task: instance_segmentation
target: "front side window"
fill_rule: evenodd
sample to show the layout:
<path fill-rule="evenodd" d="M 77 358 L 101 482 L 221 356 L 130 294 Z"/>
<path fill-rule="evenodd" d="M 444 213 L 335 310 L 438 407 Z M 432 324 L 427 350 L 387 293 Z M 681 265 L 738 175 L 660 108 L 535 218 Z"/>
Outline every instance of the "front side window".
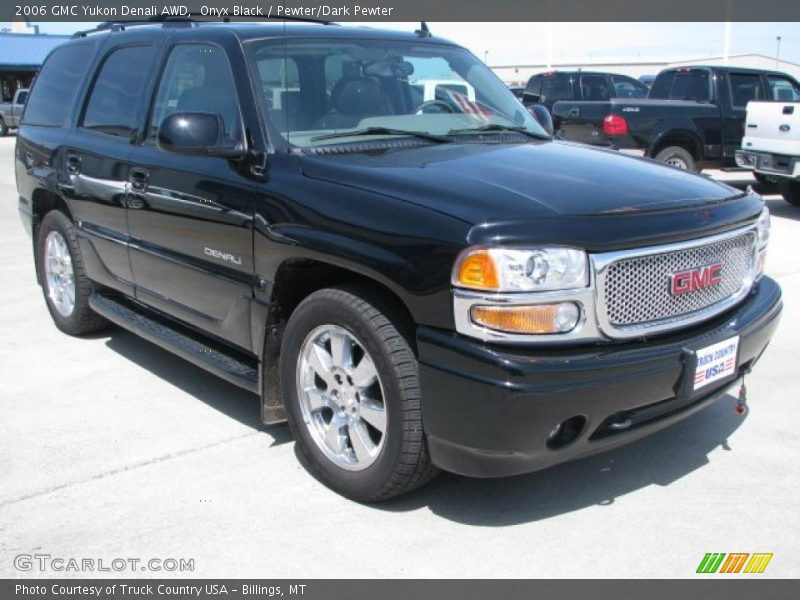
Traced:
<path fill-rule="evenodd" d="M 27 99 L 28 93 L 27 91 L 22 91 L 17 94 L 16 99 L 16 103 L 19 105 L 24 105 Z"/>
<path fill-rule="evenodd" d="M 148 138 L 154 138 L 159 126 L 166 117 L 174 113 L 197 112 L 222 116 L 226 136 L 231 136 L 238 119 L 239 111 L 234 81 L 230 66 L 223 49 L 209 44 L 181 44 L 172 49 L 168 59 L 157 91 L 148 126 Z M 281 102 L 280 98 L 270 100 Z"/>
<path fill-rule="evenodd" d="M 133 46 L 116 49 L 107 57 L 95 81 L 86 104 L 81 126 L 85 128 L 116 136 L 130 136 L 137 127 L 138 108 L 150 68 L 150 63 L 153 53 L 153 46 Z"/>
<path fill-rule="evenodd" d="M 36 78 L 31 96 L 26 107 L 23 124 L 56 127 L 64 125 L 68 113 L 73 104 L 78 93 L 78 85 L 94 50 L 94 46 L 87 44 L 69 45 L 54 50 L 48 58 Z"/>
<path fill-rule="evenodd" d="M 767 78 L 770 90 L 770 96 L 772 100 L 786 102 L 800 101 L 800 86 L 795 82 L 785 77 L 770 74 Z"/>
<path fill-rule="evenodd" d="M 646 98 L 648 94 L 649 90 L 645 84 L 629 77 L 616 75 L 612 75 L 611 78 L 614 89 L 615 98 Z"/>
<path fill-rule="evenodd" d="M 377 136 L 389 137 L 411 133 L 441 136 L 456 136 L 487 129 L 520 129 L 545 138 L 545 133 L 502 82 L 479 60 L 462 48 L 430 43 L 372 40 L 289 39 L 285 42 L 255 40 L 248 43 L 248 56 L 258 82 L 259 100 L 271 128 L 289 144 L 304 147 L 359 140 L 358 132 L 370 129 L 365 135 L 373 139 Z M 387 129 L 398 133 L 383 133 Z"/>

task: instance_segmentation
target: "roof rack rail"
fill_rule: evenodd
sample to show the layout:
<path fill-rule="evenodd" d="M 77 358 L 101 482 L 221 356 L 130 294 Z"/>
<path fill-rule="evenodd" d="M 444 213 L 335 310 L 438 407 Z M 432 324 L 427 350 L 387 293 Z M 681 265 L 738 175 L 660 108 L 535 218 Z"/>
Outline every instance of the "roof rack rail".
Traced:
<path fill-rule="evenodd" d="M 251 16 L 239 15 L 233 18 L 226 16 L 219 18 L 194 12 L 179 16 L 165 15 L 161 15 L 149 18 L 149 22 L 155 23 L 178 22 L 211 22 L 219 20 L 226 23 L 234 21 L 258 20 L 270 21 L 274 20 L 283 21 L 293 21 L 311 23 L 326 25 L 339 25 L 336 22 L 316 19 L 308 17 L 294 16 Z M 196 18 L 201 17 L 201 19 Z"/>
<path fill-rule="evenodd" d="M 71 38 L 85 37 L 93 33 L 121 31 L 130 26 L 150 25 L 161 24 L 165 26 L 174 26 L 174 24 L 198 24 L 204 22 L 210 22 L 221 21 L 227 23 L 233 20 L 229 17 L 216 18 L 198 13 L 189 13 L 183 16 L 161 15 L 153 17 L 146 20 L 128 20 L 108 21 L 101 23 L 94 28 L 75 32 Z M 296 16 L 285 16 L 281 17 L 273 16 L 256 16 L 252 17 L 238 16 L 234 20 L 265 20 L 291 21 L 329 25 L 339 25 L 335 22 Z"/>

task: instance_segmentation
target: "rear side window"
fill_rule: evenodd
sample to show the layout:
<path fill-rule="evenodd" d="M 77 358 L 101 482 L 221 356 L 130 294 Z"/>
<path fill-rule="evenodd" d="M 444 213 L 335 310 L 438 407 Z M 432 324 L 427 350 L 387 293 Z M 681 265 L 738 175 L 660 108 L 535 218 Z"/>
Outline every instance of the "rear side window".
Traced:
<path fill-rule="evenodd" d="M 104 62 L 94 84 L 87 102 L 81 126 L 110 135 L 127 137 L 136 129 L 140 96 L 144 90 L 153 52 L 152 46 L 134 46 L 120 48 L 112 52 Z"/>
<path fill-rule="evenodd" d="M 580 78 L 581 85 L 582 99 L 588 101 L 602 101 L 609 100 L 611 96 L 608 81 L 604 75 L 582 75 Z"/>
<path fill-rule="evenodd" d="M 649 98 L 664 99 L 668 99 L 672 85 L 674 81 L 676 73 L 675 71 L 666 71 L 659 74 L 654 81 L 649 93 Z"/>
<path fill-rule="evenodd" d="M 795 82 L 785 77 L 773 75 L 768 75 L 767 79 L 769 86 L 770 96 L 772 100 L 784 102 L 800 101 L 800 86 Z"/>
<path fill-rule="evenodd" d="M 751 100 L 758 100 L 763 98 L 760 77 L 758 74 L 737 73 L 730 73 L 729 77 L 732 97 L 732 105 L 738 107 L 744 107 Z"/>
<path fill-rule="evenodd" d="M 649 98 L 661 99 L 684 100 L 705 102 L 711 99 L 710 72 L 702 69 L 693 69 L 665 72 L 658 75 L 649 93 Z"/>
<path fill-rule="evenodd" d="M 543 101 L 554 102 L 561 100 L 567 100 L 571 99 L 571 93 L 569 79 L 566 73 L 549 77 L 543 77 L 542 82 L 542 88 L 541 95 Z"/>
<path fill-rule="evenodd" d="M 94 46 L 89 44 L 68 45 L 54 50 L 44 64 L 37 77 L 25 111 L 23 123 L 30 125 L 58 127 L 64 125 L 69 111 L 76 98 L 79 83 L 94 50 Z"/>
<path fill-rule="evenodd" d="M 16 99 L 16 103 L 21 105 L 25 104 L 26 100 L 27 100 L 28 92 L 23 91 L 18 94 L 17 95 Z"/>
<path fill-rule="evenodd" d="M 525 93 L 540 95 L 541 93 L 541 87 L 542 77 L 537 75 L 531 78 L 530 79 L 525 90 Z"/>

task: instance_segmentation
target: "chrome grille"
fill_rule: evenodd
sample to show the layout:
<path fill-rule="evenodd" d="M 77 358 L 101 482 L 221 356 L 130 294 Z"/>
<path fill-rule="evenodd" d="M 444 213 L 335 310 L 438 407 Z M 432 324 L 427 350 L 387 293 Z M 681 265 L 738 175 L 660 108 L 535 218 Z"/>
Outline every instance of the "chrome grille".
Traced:
<path fill-rule="evenodd" d="M 668 252 L 621 259 L 608 266 L 602 293 L 605 304 L 607 321 L 612 327 L 622 327 L 666 320 L 676 320 L 724 301 L 743 291 L 752 282 L 755 235 L 752 231 L 738 236 L 708 244 Z M 671 294 L 669 286 L 671 274 L 708 265 L 714 263 L 723 263 L 720 284 L 677 295 Z"/>

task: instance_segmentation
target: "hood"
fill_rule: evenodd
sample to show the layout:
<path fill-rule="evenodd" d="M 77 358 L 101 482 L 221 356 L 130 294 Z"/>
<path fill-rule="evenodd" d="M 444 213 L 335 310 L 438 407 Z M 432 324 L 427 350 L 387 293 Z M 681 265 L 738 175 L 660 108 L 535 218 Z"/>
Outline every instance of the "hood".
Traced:
<path fill-rule="evenodd" d="M 501 220 L 514 221 L 547 218 L 649 213 L 717 204 L 731 198 L 743 196 L 743 192 L 699 175 L 665 166 L 649 160 L 631 157 L 618 152 L 558 141 L 543 141 L 521 144 L 457 143 L 375 151 L 303 156 L 301 163 L 305 176 L 359 188 L 390 196 L 456 217 L 474 225 Z"/>

